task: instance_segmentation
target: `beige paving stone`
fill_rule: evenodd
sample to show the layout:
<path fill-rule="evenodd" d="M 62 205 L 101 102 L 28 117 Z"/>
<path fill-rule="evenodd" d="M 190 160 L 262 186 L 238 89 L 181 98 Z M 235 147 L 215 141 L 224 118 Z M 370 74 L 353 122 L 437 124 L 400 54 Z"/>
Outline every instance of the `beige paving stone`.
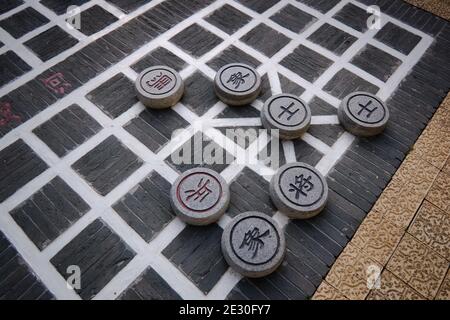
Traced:
<path fill-rule="evenodd" d="M 397 227 L 387 220 L 383 218 L 383 215 L 376 211 L 372 210 L 363 221 L 352 240 L 352 244 L 363 250 L 365 254 L 384 266 L 394 251 L 404 233 L 403 229 Z"/>
<path fill-rule="evenodd" d="M 426 199 L 435 205 L 439 208 L 443 210 L 448 214 L 450 214 L 450 174 L 448 174 L 443 171 L 441 171 L 438 175 L 426 197 Z"/>
<path fill-rule="evenodd" d="M 405 185 L 410 179 L 411 174 L 414 172 L 414 168 L 418 167 L 420 163 L 420 158 L 416 155 L 410 153 L 406 157 L 400 167 L 394 175 L 392 179 L 384 190 L 372 209 L 382 214 L 388 212 L 391 208 L 395 206 L 394 200 L 396 199 Z"/>
<path fill-rule="evenodd" d="M 383 192 L 378 199 L 372 208 L 372 210 L 379 212 L 379 213 L 384 215 L 385 213 L 389 211 L 389 209 L 393 207 L 394 205 L 392 202 L 393 198 L 394 200 L 394 195 L 399 193 L 400 191 L 397 193 L 392 189 L 389 188 L 389 185 Z"/>
<path fill-rule="evenodd" d="M 445 164 L 442 170 L 444 173 L 445 171 L 445 173 L 450 175 L 450 149 L 449 151 L 449 155 Z"/>
<path fill-rule="evenodd" d="M 450 135 L 449 131 L 450 115 L 450 110 L 447 108 L 439 108 L 427 127 L 417 141 L 413 149 L 416 152 L 421 156 L 419 157 L 437 168 L 442 169 L 446 163 L 448 156 L 448 152 L 450 149 Z"/>
<path fill-rule="evenodd" d="M 371 270 L 381 270 L 380 264 L 368 256 L 361 250 L 352 244 L 349 244 L 341 254 L 332 267 L 326 278 L 326 281 L 349 299 L 360 300 L 365 298 L 369 292 L 368 282 L 368 278 L 371 273 Z"/>
<path fill-rule="evenodd" d="M 448 20 L 450 19 L 450 2 L 445 0 L 405 0 L 408 2 L 423 9 L 431 12 L 444 18 Z"/>
<path fill-rule="evenodd" d="M 450 270 L 449 270 L 440 288 L 439 289 L 438 293 L 435 298 L 435 299 L 440 300 L 450 300 Z"/>
<path fill-rule="evenodd" d="M 411 235 L 406 233 L 386 266 L 387 269 L 426 298 L 431 299 L 435 296 L 439 287 L 443 280 L 448 268 L 449 264 L 447 260 L 439 255 L 430 248 L 425 245 Z"/>
<path fill-rule="evenodd" d="M 346 281 L 342 283 L 339 289 L 342 294 L 346 297 L 351 300 L 364 300 L 367 296 L 370 290 L 369 289 L 367 285 L 367 281 L 359 278 L 357 276 L 350 274 L 346 280 Z"/>
<path fill-rule="evenodd" d="M 345 296 L 341 294 L 338 290 L 329 284 L 325 281 L 323 281 L 317 290 L 312 298 L 312 300 L 348 300 Z"/>
<path fill-rule="evenodd" d="M 400 188 L 402 188 L 405 182 L 406 184 L 416 172 L 415 171 L 418 166 L 420 166 L 421 160 L 418 156 L 418 154 L 417 154 L 412 153 L 407 155 L 407 156 L 400 167 L 395 174 L 391 184 L 397 181 Z"/>
<path fill-rule="evenodd" d="M 404 282 L 397 277 L 392 273 L 387 270 L 384 270 L 381 275 L 380 280 L 380 287 L 375 289 L 371 290 L 367 298 L 369 300 L 409 300 L 426 299 L 418 293 Z"/>
<path fill-rule="evenodd" d="M 411 287 L 407 286 L 407 287 L 405 290 L 403 297 L 404 300 L 427 300 L 427 299 L 418 293 L 413 289 Z"/>
<path fill-rule="evenodd" d="M 438 253 L 445 258 L 450 261 L 450 216 L 443 211 L 427 201 L 424 201 L 408 231 L 412 235 L 417 239 L 433 248 Z"/>
<path fill-rule="evenodd" d="M 407 166 L 411 166 L 411 173 L 409 180 L 405 181 L 404 185 L 399 193 L 397 193 L 393 199 L 388 200 L 389 207 L 380 209 L 385 210 L 381 212 L 387 220 L 391 221 L 397 227 L 406 229 L 412 220 L 416 212 L 432 185 L 439 171 L 438 169 L 425 161 L 422 160 L 408 163 Z M 376 207 L 377 210 L 381 208 Z"/>

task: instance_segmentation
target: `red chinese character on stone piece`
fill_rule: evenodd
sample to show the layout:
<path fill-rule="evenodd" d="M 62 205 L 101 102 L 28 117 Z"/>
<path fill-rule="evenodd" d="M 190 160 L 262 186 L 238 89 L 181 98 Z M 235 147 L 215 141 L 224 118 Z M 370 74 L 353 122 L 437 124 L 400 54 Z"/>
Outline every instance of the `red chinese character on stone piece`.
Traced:
<path fill-rule="evenodd" d="M 42 79 L 42 81 L 46 87 L 55 93 L 58 94 L 62 95 L 66 93 L 66 89 L 68 89 L 72 87 L 72 85 L 64 79 L 64 77 L 62 73 L 56 73 L 45 79 Z"/>
<path fill-rule="evenodd" d="M 21 121 L 21 117 L 13 113 L 12 108 L 10 103 L 6 102 L 1 102 L 0 105 L 0 126 L 4 126 L 8 124 L 12 121 L 22 122 Z"/>
<path fill-rule="evenodd" d="M 149 81 L 146 83 L 151 87 L 153 87 L 159 90 L 161 90 L 165 87 L 170 83 L 172 82 L 172 79 L 167 75 L 160 72 L 160 74 L 155 76 Z"/>

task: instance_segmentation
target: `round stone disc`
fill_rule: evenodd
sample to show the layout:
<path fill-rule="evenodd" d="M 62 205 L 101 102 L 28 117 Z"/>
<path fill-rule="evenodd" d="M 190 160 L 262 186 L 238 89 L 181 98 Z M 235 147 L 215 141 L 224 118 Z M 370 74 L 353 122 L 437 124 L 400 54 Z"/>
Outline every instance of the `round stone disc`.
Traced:
<path fill-rule="evenodd" d="M 279 94 L 271 97 L 265 102 L 261 112 L 261 120 L 263 125 L 267 130 L 271 130 L 272 134 L 276 135 L 274 129 L 278 129 L 278 136 L 283 139 L 293 139 L 301 137 L 308 129 L 311 122 L 311 112 L 309 106 L 303 101 L 294 95 L 288 94 Z"/>
<path fill-rule="evenodd" d="M 224 213 L 228 207 L 230 200 L 230 193 L 228 185 L 221 175 L 214 171 L 206 168 L 195 168 L 186 171 L 177 178 L 171 188 L 170 197 L 171 205 L 174 212 L 178 215 L 180 219 L 189 224 L 196 225 L 205 225 L 210 224 L 218 220 Z"/>
<path fill-rule="evenodd" d="M 153 66 L 142 71 L 139 75 L 135 83 L 137 95 L 140 101 L 149 108 L 158 109 L 168 108 L 174 106 L 181 98 L 184 92 L 184 84 L 179 74 L 172 68 L 165 66 Z"/>
<path fill-rule="evenodd" d="M 383 101 L 374 95 L 366 92 L 354 92 L 345 97 L 338 110 L 338 117 L 340 122 L 345 128 L 348 131 L 355 135 L 367 137 L 376 135 L 382 132 L 386 127 L 389 117 L 389 110 Z"/>
<path fill-rule="evenodd" d="M 296 162 L 283 165 L 272 178 L 270 184 L 270 195 L 273 202 L 277 208 L 291 218 L 300 219 L 305 219 L 310 218 L 316 215 L 323 209 L 326 204 L 328 196 L 328 186 L 326 181 L 320 172 L 313 167 L 305 163 Z"/>
<path fill-rule="evenodd" d="M 236 106 L 249 104 L 257 98 L 261 90 L 261 78 L 257 71 L 252 67 L 245 64 L 235 63 L 223 66 L 216 74 L 214 84 L 215 91 L 220 100 L 227 104 Z"/>
<path fill-rule="evenodd" d="M 221 244 L 224 257 L 230 266 L 238 272 L 245 276 L 254 278 L 266 276 L 276 270 L 283 261 L 286 249 L 285 239 L 283 232 L 275 220 L 265 214 L 258 212 L 245 212 L 235 217 L 226 227 L 223 232 Z"/>

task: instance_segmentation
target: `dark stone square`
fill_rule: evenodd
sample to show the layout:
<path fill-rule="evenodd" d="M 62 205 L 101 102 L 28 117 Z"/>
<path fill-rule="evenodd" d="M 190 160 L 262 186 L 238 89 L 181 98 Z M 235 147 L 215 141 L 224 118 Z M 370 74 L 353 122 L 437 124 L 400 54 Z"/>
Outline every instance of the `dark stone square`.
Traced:
<path fill-rule="evenodd" d="M 121 72 L 86 95 L 86 98 L 92 102 L 111 118 L 116 118 L 126 111 L 138 102 L 135 91 L 134 83 Z"/>
<path fill-rule="evenodd" d="M 187 63 L 176 55 L 163 47 L 159 47 L 153 50 L 131 66 L 132 69 L 139 73 L 143 71 L 143 70 L 152 66 L 162 65 L 168 66 L 178 71 L 179 71 L 186 67 Z"/>
<path fill-rule="evenodd" d="M 59 27 L 58 26 L 54 26 L 25 42 L 24 45 L 31 49 L 43 62 L 47 61 L 70 48 L 77 44 L 78 40 L 74 38 Z"/>
<path fill-rule="evenodd" d="M 31 67 L 24 61 L 13 51 L 8 51 L 0 56 L 0 87 L 1 87 L 21 76 L 31 70 Z"/>
<path fill-rule="evenodd" d="M 213 140 L 201 132 L 197 132 L 192 137 L 165 159 L 165 161 L 180 173 L 193 168 L 200 167 L 205 167 L 216 171 L 220 173 L 222 171 L 236 158 L 221 147 Z"/>
<path fill-rule="evenodd" d="M 262 102 L 263 102 L 269 98 L 271 95 L 272 97 L 272 91 L 270 83 L 267 72 L 266 74 L 261 75 L 261 91 L 259 97 L 258 95 L 258 99 Z"/>
<path fill-rule="evenodd" d="M 60 157 L 64 156 L 86 141 L 91 137 L 101 130 L 102 126 L 85 111 L 77 105 L 72 105 L 60 112 L 33 130 L 34 135 L 35 134 L 43 141 Z"/>
<path fill-rule="evenodd" d="M 319 76 L 325 72 L 328 67 L 332 65 L 333 61 L 332 61 L 316 52 L 302 45 L 300 45 L 290 54 L 283 59 L 280 64 L 296 73 L 301 77 L 305 79 L 310 82 L 314 82 Z"/>
<path fill-rule="evenodd" d="M 67 12 L 68 7 L 73 5 L 80 6 L 85 3 L 89 1 L 90 0 L 40 0 L 41 3 L 59 15 L 64 14 Z"/>
<path fill-rule="evenodd" d="M 56 177 L 26 200 L 10 212 L 11 216 L 38 248 L 42 250 L 83 216 L 90 208 L 81 197 L 60 178 Z"/>
<path fill-rule="evenodd" d="M 379 88 L 371 83 L 354 74 L 346 69 L 341 69 L 325 86 L 323 90 L 338 98 L 342 99 L 349 94 L 356 91 L 364 91 L 375 94 L 378 92 Z"/>
<path fill-rule="evenodd" d="M 266 56 L 271 57 L 285 46 L 291 39 L 262 23 L 261 23 L 250 31 L 245 35 L 241 39 L 244 43 L 265 54 Z"/>
<path fill-rule="evenodd" d="M 47 164 L 22 140 L 18 140 L 0 151 L 0 203 L 5 200 L 26 184 L 48 168 Z"/>
<path fill-rule="evenodd" d="M 15 300 L 53 300 L 54 296 L 49 291 L 42 283 L 2 232 L 0 232 L 0 275 L 2 280 L 0 283 L 0 301 Z"/>
<path fill-rule="evenodd" d="M 354 57 L 351 61 L 351 63 L 371 74 L 381 80 L 386 82 L 390 77 L 397 69 L 401 65 L 402 61 L 378 48 L 371 45 L 366 45 L 366 47 Z"/>
<path fill-rule="evenodd" d="M 232 45 L 227 48 L 218 55 L 206 64 L 216 71 L 217 71 L 223 66 L 230 63 L 235 63 L 237 62 L 246 64 L 256 68 L 262 63 L 252 56 L 246 53 L 240 49 Z"/>
<path fill-rule="evenodd" d="M 274 170 L 278 170 L 280 166 L 286 164 L 286 160 L 283 147 L 281 141 L 271 136 L 270 135 L 266 146 L 258 153 L 257 158 L 264 165 Z M 276 211 L 276 208 L 273 209 Z"/>
<path fill-rule="evenodd" d="M 313 116 L 329 115 L 337 115 L 337 108 L 318 97 L 314 96 L 309 103 L 309 106 L 311 110 L 311 112 Z"/>
<path fill-rule="evenodd" d="M 201 57 L 222 42 L 222 39 L 197 24 L 193 24 L 182 31 L 169 40 L 188 53 L 197 58 Z"/>
<path fill-rule="evenodd" d="M 238 2 L 251 9 L 261 14 L 267 10 L 280 1 L 281 0 L 262 0 L 264 1 L 258 0 L 237 0 Z"/>
<path fill-rule="evenodd" d="M 284 76 L 279 73 L 280 74 L 278 74 L 282 90 L 283 93 L 294 94 L 292 95 L 300 96 L 305 90 L 304 88 L 300 86 L 295 82 Z"/>
<path fill-rule="evenodd" d="M 67 273 L 68 266 L 75 265 L 79 267 L 82 275 L 81 282 L 81 289 L 76 289 L 76 292 L 84 299 L 90 299 L 94 296 L 121 270 L 134 258 L 135 252 L 116 234 L 102 220 L 97 219 L 88 226 L 81 232 L 50 260 L 52 264 L 65 279 L 72 275 Z"/>
<path fill-rule="evenodd" d="M 102 30 L 111 24 L 118 20 L 115 16 L 98 5 L 95 5 L 84 11 L 81 14 L 81 27 L 80 31 L 86 35 L 89 36 L 98 32 Z"/>
<path fill-rule="evenodd" d="M 220 132 L 239 146 L 244 149 L 246 149 L 257 139 L 259 135 L 261 130 L 263 129 L 262 126 L 258 127 L 253 126 L 249 127 L 248 126 L 244 127 L 238 126 L 240 127 L 221 127 L 217 128 Z"/>
<path fill-rule="evenodd" d="M 297 161 L 306 163 L 312 165 L 310 166 L 315 166 L 321 159 L 323 156 L 323 154 L 307 143 L 303 140 L 299 139 L 297 139 L 293 141 L 295 153 Z"/>
<path fill-rule="evenodd" d="M 228 265 L 223 257 L 221 247 L 221 241 L 222 229 L 216 224 L 202 227 L 188 226 L 161 252 L 166 258 L 186 275 L 203 293 L 207 294 L 217 283 L 228 268 Z"/>
<path fill-rule="evenodd" d="M 326 144 L 331 147 L 345 131 L 344 130 L 341 125 L 334 125 L 328 124 L 330 125 L 311 125 L 308 130 L 308 133 L 320 140 Z"/>
<path fill-rule="evenodd" d="M 167 283 L 155 270 L 149 267 L 124 291 L 118 299 L 121 300 L 181 300 L 181 298 Z"/>
<path fill-rule="evenodd" d="M 185 80 L 185 90 L 181 103 L 186 106 L 198 115 L 200 116 L 207 112 L 211 107 L 219 101 L 215 94 L 214 89 L 213 81 L 205 75 L 199 71 L 197 71 Z"/>
<path fill-rule="evenodd" d="M 231 196 L 230 205 L 227 212 L 229 216 L 234 217 L 241 213 L 248 211 L 258 211 L 271 216 L 277 211 L 270 199 L 269 188 L 269 182 L 257 173 L 246 167 L 242 171 L 230 184 L 230 188 Z"/>
<path fill-rule="evenodd" d="M 305 4 L 321 12 L 322 13 L 326 13 L 334 7 L 341 1 L 339 0 L 297 0 L 297 1 Z"/>
<path fill-rule="evenodd" d="M 170 192 L 171 184 L 154 171 L 123 197 L 113 205 L 113 209 L 121 216 L 123 220 L 133 228 L 145 241 L 150 242 L 174 217 L 170 203 Z"/>
<path fill-rule="evenodd" d="M 305 12 L 290 4 L 287 5 L 277 13 L 273 15 L 270 19 L 274 21 L 280 25 L 296 33 L 300 33 L 317 20 L 317 18 Z"/>
<path fill-rule="evenodd" d="M 43 25 L 48 23 L 49 21 L 47 18 L 31 7 L 29 7 L 5 19 L 0 21 L 0 27 L 7 31 L 12 36 L 17 39 L 21 37 L 31 31 L 42 26 Z"/>
<path fill-rule="evenodd" d="M 264 149 L 258 154 L 258 159 L 266 165 L 274 170 L 278 170 L 280 166 L 286 164 L 286 157 L 283 146 L 280 140 L 274 140 L 272 137 Z M 315 166 L 320 160 L 323 156 L 323 154 L 307 143 L 301 139 L 296 139 L 292 141 L 294 149 L 295 158 L 298 162 L 302 162 Z"/>
<path fill-rule="evenodd" d="M 349 3 L 343 7 L 340 11 L 333 16 L 333 18 L 360 32 L 364 33 L 367 29 L 367 21 L 370 15 L 363 9 L 351 3 Z"/>
<path fill-rule="evenodd" d="M 150 2 L 152 0 L 105 0 L 108 2 L 119 8 L 126 13 L 129 13 L 135 10 L 141 6 Z"/>
<path fill-rule="evenodd" d="M 39 78 L 35 78 L 11 91 L 0 99 L 0 107 L 8 112 L 9 109 L 12 113 L 12 116 L 3 121 L 3 126 L 0 126 L 0 137 L 2 137 L 12 130 L 37 114 L 55 102 L 58 99 L 47 89 Z"/>
<path fill-rule="evenodd" d="M 216 10 L 211 14 L 205 18 L 205 20 L 220 29 L 229 34 L 232 34 L 245 25 L 251 20 L 251 17 L 243 13 L 237 9 L 227 4 Z"/>
<path fill-rule="evenodd" d="M 375 35 L 375 39 L 406 55 L 408 55 L 416 46 L 420 41 L 421 37 L 410 32 L 390 22 L 389 22 Z"/>
<path fill-rule="evenodd" d="M 329 24 L 324 24 L 307 39 L 311 41 L 338 55 L 342 55 L 354 42 L 356 42 L 357 38 Z"/>
<path fill-rule="evenodd" d="M 2 1 L 2 5 L 0 8 L 0 14 L 3 14 L 23 4 L 25 2 L 22 0 L 4 0 Z"/>
<path fill-rule="evenodd" d="M 189 123 L 177 113 L 171 109 L 156 110 L 154 109 L 147 108 L 139 114 L 139 115 L 124 126 L 125 129 L 139 140 L 154 153 L 157 153 L 171 138 L 174 131 L 180 129 L 187 127 Z"/>
<path fill-rule="evenodd" d="M 227 106 L 220 114 L 215 117 L 220 118 L 259 118 L 260 116 L 260 111 L 252 106 L 253 105 L 247 105 L 249 106 L 245 106 L 242 108 L 236 108 L 231 106 Z"/>
<path fill-rule="evenodd" d="M 110 136 L 102 142 L 72 165 L 72 168 L 80 174 L 100 195 L 104 196 L 114 189 L 118 185 L 122 182 L 142 165 L 142 160 L 127 148 L 114 136 Z"/>

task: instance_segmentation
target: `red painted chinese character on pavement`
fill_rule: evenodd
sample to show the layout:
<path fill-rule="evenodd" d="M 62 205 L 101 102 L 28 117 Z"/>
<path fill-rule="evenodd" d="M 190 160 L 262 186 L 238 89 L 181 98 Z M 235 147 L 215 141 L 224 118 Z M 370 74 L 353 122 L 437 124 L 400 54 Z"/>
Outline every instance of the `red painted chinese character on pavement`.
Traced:
<path fill-rule="evenodd" d="M 0 126 L 4 126 L 8 124 L 12 121 L 22 122 L 21 121 L 21 117 L 13 113 L 12 108 L 10 103 L 6 102 L 1 102 L 0 105 Z"/>
<path fill-rule="evenodd" d="M 55 73 L 46 79 L 42 79 L 43 82 L 46 87 L 54 92 L 54 93 L 62 95 L 65 94 L 66 90 L 72 87 L 72 85 L 64 79 L 64 77 L 62 73 Z"/>

